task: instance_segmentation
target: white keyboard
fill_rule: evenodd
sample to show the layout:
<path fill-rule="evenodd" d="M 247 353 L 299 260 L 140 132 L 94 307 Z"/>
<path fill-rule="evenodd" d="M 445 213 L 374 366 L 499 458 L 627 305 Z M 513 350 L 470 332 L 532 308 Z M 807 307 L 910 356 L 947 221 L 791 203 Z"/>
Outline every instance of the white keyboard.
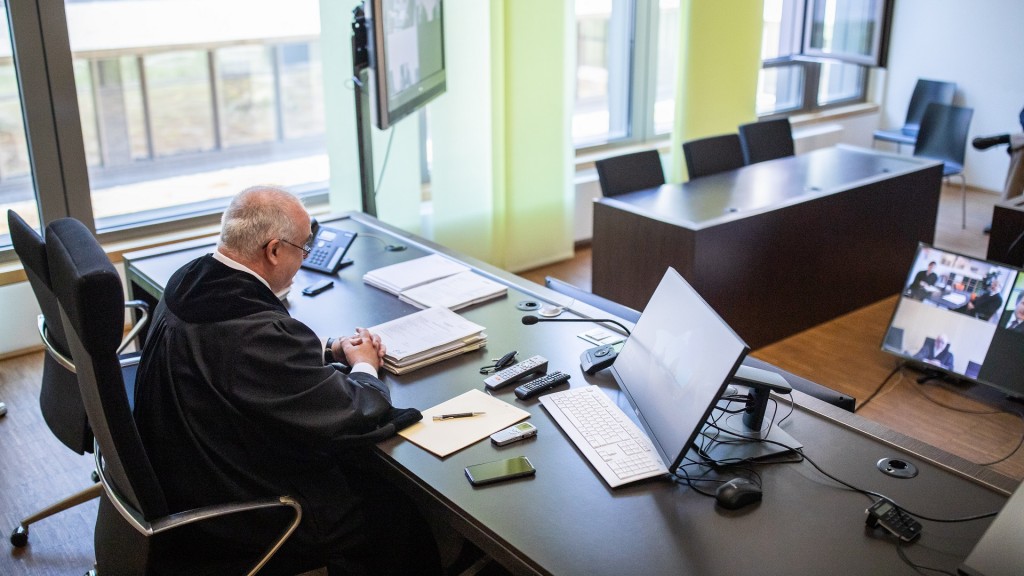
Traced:
<path fill-rule="evenodd" d="M 586 386 L 541 396 L 540 401 L 554 419 L 610 487 L 616 487 L 639 480 L 669 473 L 647 436 L 596 386 Z"/>

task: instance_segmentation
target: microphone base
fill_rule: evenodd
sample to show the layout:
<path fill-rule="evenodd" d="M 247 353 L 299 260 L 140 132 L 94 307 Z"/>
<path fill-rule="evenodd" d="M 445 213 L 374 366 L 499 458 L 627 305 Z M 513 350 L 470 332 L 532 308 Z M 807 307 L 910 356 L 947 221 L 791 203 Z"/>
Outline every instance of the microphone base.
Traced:
<path fill-rule="evenodd" d="M 617 357 L 618 351 L 616 345 L 604 345 L 585 350 L 580 357 L 580 365 L 585 374 L 592 375 L 612 365 Z"/>

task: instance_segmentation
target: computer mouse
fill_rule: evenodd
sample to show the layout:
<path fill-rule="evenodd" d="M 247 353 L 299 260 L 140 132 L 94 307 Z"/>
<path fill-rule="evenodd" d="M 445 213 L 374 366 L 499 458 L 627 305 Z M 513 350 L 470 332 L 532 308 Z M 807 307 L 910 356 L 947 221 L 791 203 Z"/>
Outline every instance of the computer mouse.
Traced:
<path fill-rule="evenodd" d="M 744 478 L 735 478 L 723 484 L 716 491 L 716 500 L 718 504 L 725 509 L 734 510 L 762 500 L 762 491 L 760 487 L 751 481 Z"/>

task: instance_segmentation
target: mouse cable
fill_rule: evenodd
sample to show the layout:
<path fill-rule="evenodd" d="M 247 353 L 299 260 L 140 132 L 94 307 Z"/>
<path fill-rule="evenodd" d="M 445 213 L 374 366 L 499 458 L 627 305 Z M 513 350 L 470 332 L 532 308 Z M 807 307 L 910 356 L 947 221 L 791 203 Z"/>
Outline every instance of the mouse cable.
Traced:
<path fill-rule="evenodd" d="M 919 574 L 924 574 L 923 570 L 951 576 L 957 576 L 957 574 L 940 568 L 930 567 L 915 563 L 906 555 L 904 541 L 898 538 L 895 543 L 898 555 L 902 561 L 912 568 Z"/>
<path fill-rule="evenodd" d="M 878 395 L 890 379 L 904 368 L 908 364 L 905 362 L 900 362 L 888 375 L 875 390 L 875 391 L 868 396 L 860 405 L 855 407 L 855 413 L 859 411 Z"/>

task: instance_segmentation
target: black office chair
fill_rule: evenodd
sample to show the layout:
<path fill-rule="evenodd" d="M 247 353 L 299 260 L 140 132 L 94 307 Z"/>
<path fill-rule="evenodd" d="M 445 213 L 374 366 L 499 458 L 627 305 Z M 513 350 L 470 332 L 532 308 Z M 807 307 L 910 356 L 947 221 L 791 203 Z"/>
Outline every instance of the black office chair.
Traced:
<path fill-rule="evenodd" d="M 631 308 L 585 290 L 553 277 L 545 276 L 545 286 L 560 293 L 571 297 L 610 314 L 635 324 L 639 320 L 641 313 Z"/>
<path fill-rule="evenodd" d="M 955 94 L 957 83 L 923 79 L 918 79 L 908 106 L 906 118 L 902 127 L 891 129 L 882 129 L 874 131 L 874 140 L 897 143 L 897 149 L 903 145 L 912 145 L 916 143 L 922 120 L 928 105 L 933 102 L 943 104 L 952 105 Z"/>
<path fill-rule="evenodd" d="M 726 134 L 693 140 L 683 143 L 683 150 L 689 178 L 693 179 L 739 168 L 744 166 L 745 162 L 741 143 L 738 134 Z"/>
<path fill-rule="evenodd" d="M 745 124 L 739 127 L 739 135 L 746 165 L 755 163 L 795 155 L 795 149 L 791 126 L 788 117 Z"/>
<path fill-rule="evenodd" d="M 209 558 L 196 559 L 190 549 L 175 549 L 172 531 L 183 526 L 248 511 L 287 507 L 293 511 L 285 529 L 247 574 L 256 574 L 295 531 L 303 512 L 298 502 L 287 496 L 273 497 L 251 502 L 217 505 L 177 512 L 168 509 L 161 485 L 166 479 L 156 477 L 137 430 L 124 384 L 118 352 L 122 331 L 121 313 L 125 302 L 120 277 L 87 228 L 75 219 L 66 218 L 52 222 L 46 229 L 47 249 L 54 289 L 72 356 L 76 361 L 78 382 L 83 402 L 95 439 L 95 459 L 103 490 L 95 535 L 97 570 L 100 574 L 194 574 L 200 571 L 218 573 L 240 573 L 236 567 L 203 565 Z"/>
<path fill-rule="evenodd" d="M 634 191 L 657 187 L 666 183 L 659 153 L 655 150 L 647 150 L 604 159 L 595 162 L 603 195 L 609 197 Z"/>
<path fill-rule="evenodd" d="M 69 448 L 79 454 L 92 452 L 93 438 L 82 402 L 75 373 L 75 366 L 72 360 L 52 287 L 44 239 L 16 213 L 8 210 L 8 222 L 13 247 L 21 261 L 42 313 L 38 318 L 37 327 L 47 353 L 44 359 L 42 380 L 40 390 L 40 409 L 45 422 L 56 437 Z M 31 524 L 99 496 L 102 487 L 97 483 L 23 519 L 11 533 L 10 540 L 15 547 L 24 547 L 27 543 Z M 145 325 L 148 318 L 148 306 L 140 300 L 125 305 L 142 311 L 141 317 L 127 337 L 122 341 L 119 350 L 123 350 Z M 138 358 L 138 353 L 123 356 L 123 368 L 128 386 L 133 387 Z M 123 323 L 123 310 L 115 316 Z"/>
<path fill-rule="evenodd" d="M 943 179 L 958 175 L 961 179 L 962 199 L 962 228 L 966 228 L 966 179 L 963 173 L 966 147 L 973 109 L 934 103 L 930 103 L 927 108 L 922 120 L 914 151 L 914 156 L 943 161 Z"/>

